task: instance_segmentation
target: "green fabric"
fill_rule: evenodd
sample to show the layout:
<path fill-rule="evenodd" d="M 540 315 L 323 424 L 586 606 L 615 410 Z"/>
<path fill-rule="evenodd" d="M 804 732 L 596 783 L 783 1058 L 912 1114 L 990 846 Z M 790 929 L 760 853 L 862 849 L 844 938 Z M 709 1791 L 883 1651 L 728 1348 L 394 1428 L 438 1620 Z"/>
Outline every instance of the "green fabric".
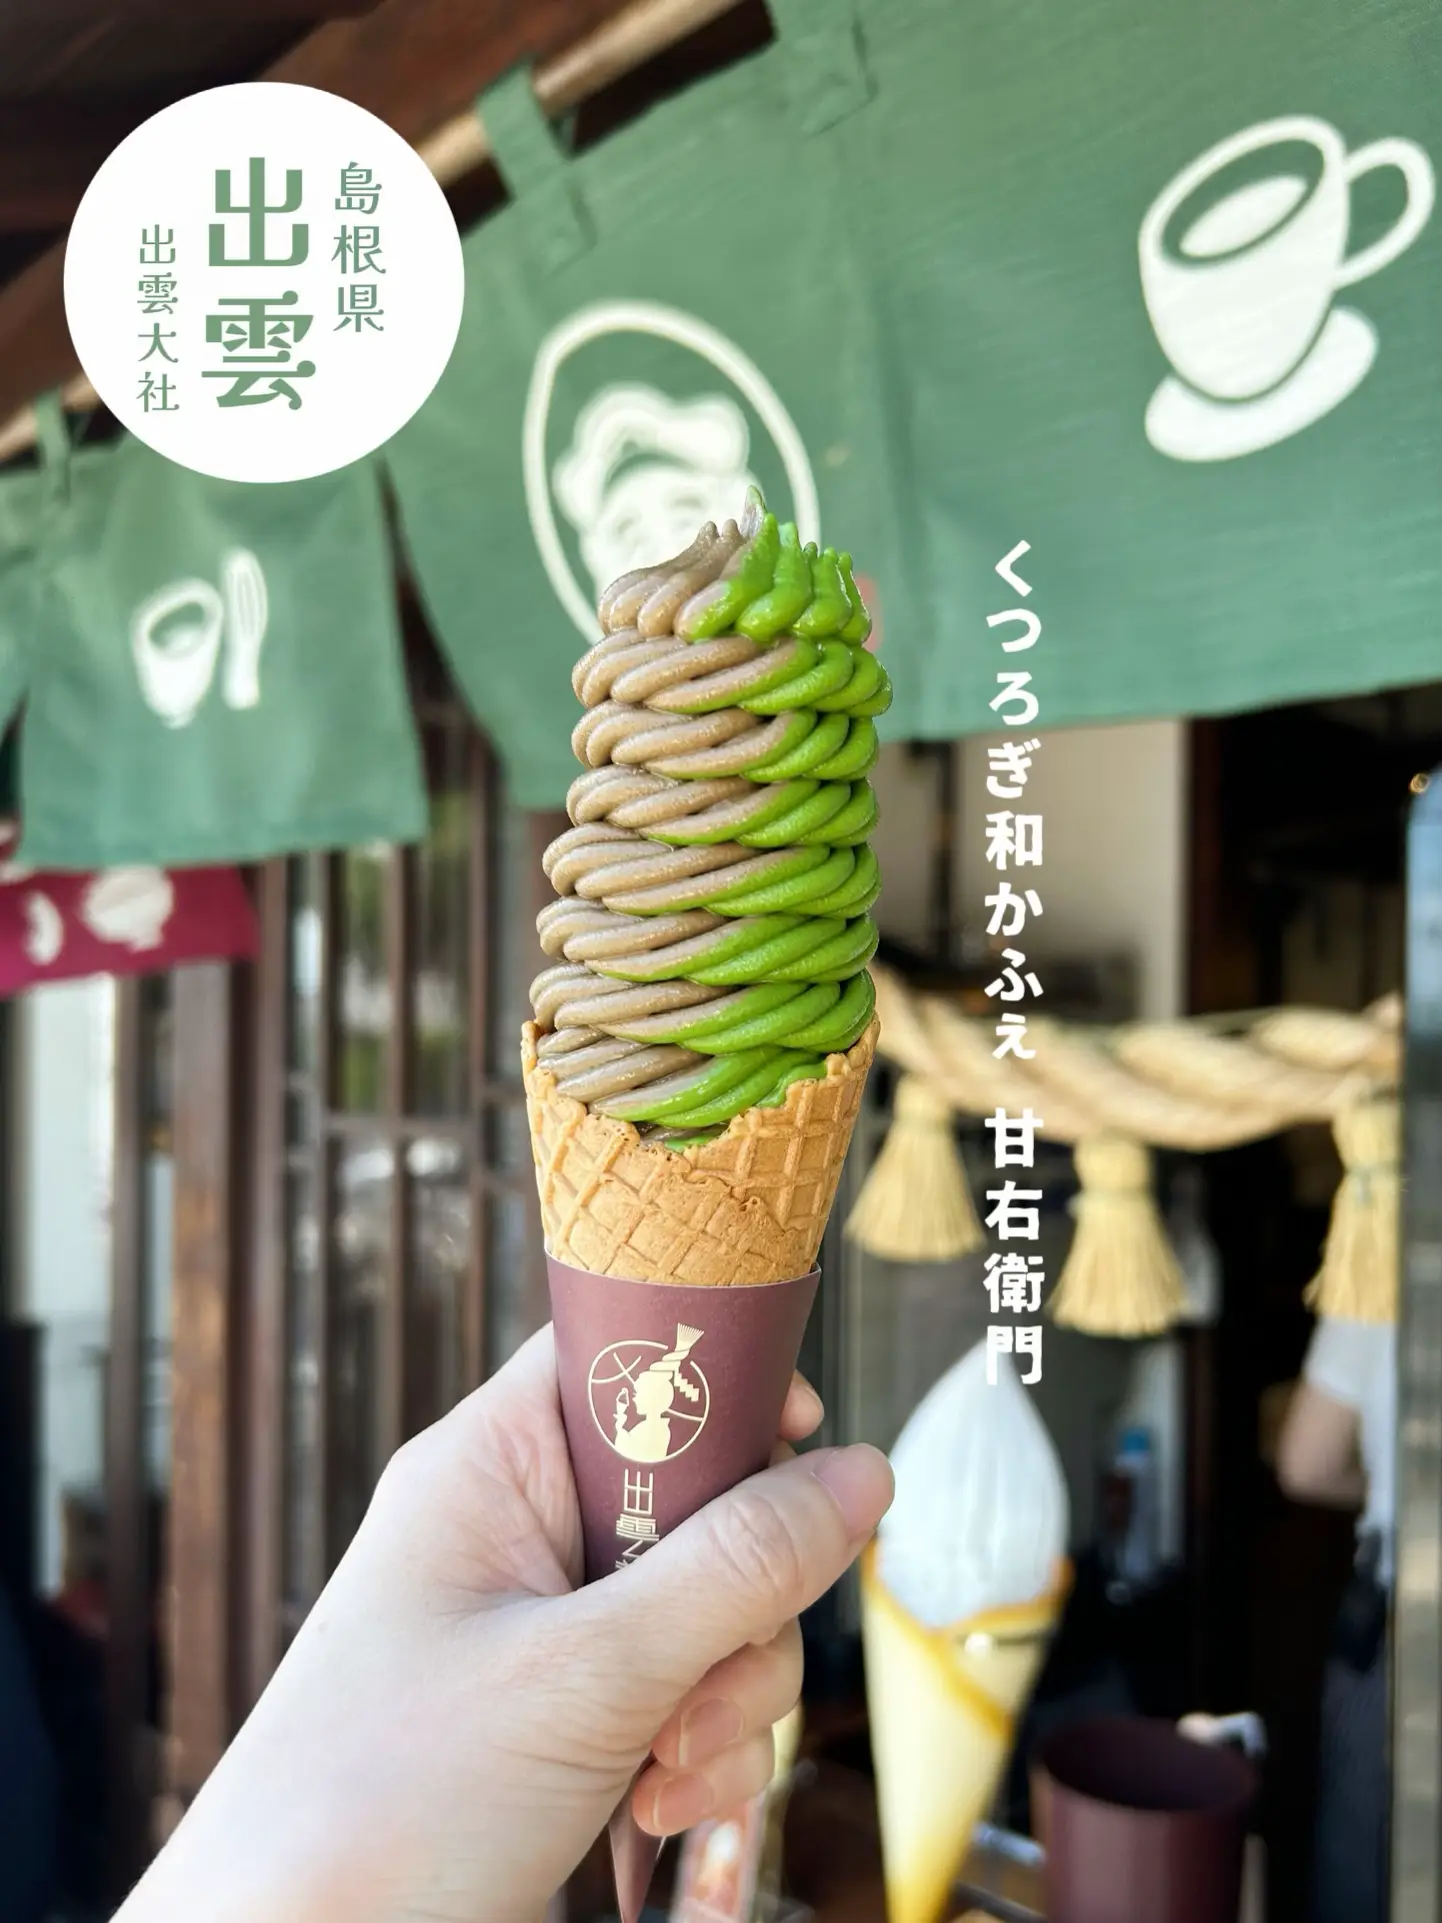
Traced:
<path fill-rule="evenodd" d="M 71 450 L 68 430 L 58 395 L 48 392 L 34 404 L 39 462 L 0 475 L 0 732 L 12 721 L 29 684 L 41 574 L 38 559 L 47 525 L 64 498 L 73 474 L 88 477 L 111 457 L 108 447 Z M 17 800 L 14 783 L 15 745 L 13 736 L 7 739 L 0 789 L 0 811 L 12 812 Z"/>
<path fill-rule="evenodd" d="M 782 520 L 798 520 L 802 539 L 849 547 L 885 633 L 892 633 L 890 490 L 876 467 L 883 399 L 864 262 L 853 249 L 848 212 L 836 193 L 837 151 L 877 109 L 850 7 L 839 0 L 790 0 L 773 8 L 779 39 L 762 53 L 666 102 L 586 152 L 570 158 L 540 114 L 526 72 L 511 73 L 478 104 L 513 200 L 465 241 L 468 299 L 456 353 L 430 401 L 386 449 L 418 585 L 462 690 L 503 756 L 521 806 L 557 806 L 575 772 L 568 741 L 577 713 L 569 672 L 595 631 L 594 602 L 614 575 L 687 548 L 703 520 L 737 518 L 752 480 Z M 535 518 L 528 511 L 525 448 L 529 423 Z M 568 352 L 556 330 L 569 321 L 577 344 Z M 541 558 L 549 527 L 554 579 Z"/>
<path fill-rule="evenodd" d="M 878 100 L 837 151 L 878 307 L 884 358 L 897 399 L 886 463 L 926 586 L 927 620 L 888 642 L 896 732 L 937 738 L 986 726 L 998 668 L 1032 672 L 1044 724 L 1231 710 L 1430 679 L 1442 672 L 1442 208 L 1392 261 L 1337 292 L 1329 263 L 1380 241 L 1404 213 L 1408 194 L 1395 167 L 1360 173 L 1350 194 L 1325 195 L 1314 145 L 1251 155 L 1212 190 L 1312 180 L 1307 206 L 1249 249 L 1235 231 L 1231 291 L 1209 266 L 1164 276 L 1172 326 L 1200 334 L 1174 353 L 1214 395 L 1230 316 L 1235 370 L 1251 344 L 1245 391 L 1274 378 L 1274 405 L 1304 424 L 1267 445 L 1208 461 L 1175 458 L 1148 442 L 1147 407 L 1170 370 L 1143 297 L 1139 262 L 1142 219 L 1170 182 L 1223 139 L 1288 115 L 1330 122 L 1350 155 L 1380 140 L 1411 142 L 1442 162 L 1442 13 L 1432 4 L 1357 5 L 1355 0 L 1215 0 L 1203 7 L 1137 7 L 1128 0 L 1012 0 L 959 7 L 946 0 L 861 0 L 861 19 Z M 1044 631 L 1036 649 L 1004 656 L 986 616 L 1020 604 L 992 569 L 1022 539 L 1032 544 L 1020 567 Z M 1265 409 L 1201 409 L 1181 395 L 1171 431 L 1195 448 L 1200 420 L 1234 440 L 1267 431 Z M 1371 328 L 1377 340 L 1372 369 L 1328 412 L 1312 411 L 1355 374 Z M 1174 269 L 1179 236 L 1207 204 L 1192 203 L 1165 236 Z M 1342 219 L 1334 242 L 1313 223 L 1331 207 Z M 1308 355 L 1309 328 L 1334 316 Z"/>
<path fill-rule="evenodd" d="M 540 563 L 524 500 L 523 407 L 537 354 L 556 323 L 604 300 L 658 300 L 714 325 L 765 370 L 799 426 L 820 491 L 822 538 L 851 548 L 874 596 L 896 700 L 882 734 L 941 739 L 988 729 L 998 665 L 1033 674 L 1045 724 L 1231 710 L 1425 680 L 1442 671 L 1442 210 L 1415 224 L 1421 186 L 1442 154 L 1442 15 L 1431 2 L 1357 7 L 1352 0 L 1220 0 L 1206 8 L 1139 9 L 1127 1 L 857 0 L 847 5 L 779 5 L 777 44 L 568 161 L 538 118 L 520 74 L 481 102 L 514 202 L 467 240 L 468 310 L 453 364 L 430 403 L 389 449 L 419 581 L 465 692 L 511 764 L 523 802 L 554 805 L 565 791 L 573 704 L 565 675 L 581 640 Z M 584 404 L 609 385 L 643 381 L 679 396 L 725 391 L 691 356 L 653 339 L 608 338 L 561 367 L 543 465 L 562 550 L 587 599 L 596 586 L 557 498 L 557 470 Z M 1140 269 L 1144 217 L 1186 170 L 1225 140 L 1300 115 L 1314 124 L 1241 155 L 1178 203 L 1149 254 L 1150 303 Z M 1035 651 L 1004 656 L 986 617 L 1020 604 L 993 568 L 1021 540 L 1043 638 Z M 688 513 L 654 513 L 642 560 L 679 550 L 714 506 L 700 487 Z M 646 450 L 623 451 L 607 510 L 640 521 Z M 783 518 L 796 509 L 752 413 L 755 476 Z"/>
<path fill-rule="evenodd" d="M 45 476 L 36 468 L 24 468 L 0 476 L 0 729 L 8 725 L 24 695 L 29 677 L 34 627 L 33 612 L 36 583 L 35 558 L 51 492 Z M 12 793 L 4 805 L 14 806 Z"/>
<path fill-rule="evenodd" d="M 367 462 L 315 480 L 270 487 L 217 481 L 180 468 L 135 441 L 124 441 L 99 460 L 77 461 L 46 477 L 56 493 L 29 576 L 30 682 L 21 737 L 22 856 L 39 867 L 83 869 L 132 861 L 168 865 L 261 859 L 290 851 L 420 837 L 425 827 L 424 791 L 404 677 L 385 524 L 376 469 Z M 0 635 L 4 653 L 13 646 L 13 625 Z"/>
<path fill-rule="evenodd" d="M 40 476 L 33 471 L 23 470 L 0 477 L 0 730 L 9 724 L 24 693 L 29 672 L 30 596 L 33 591 L 33 558 L 43 510 L 43 490 Z"/>

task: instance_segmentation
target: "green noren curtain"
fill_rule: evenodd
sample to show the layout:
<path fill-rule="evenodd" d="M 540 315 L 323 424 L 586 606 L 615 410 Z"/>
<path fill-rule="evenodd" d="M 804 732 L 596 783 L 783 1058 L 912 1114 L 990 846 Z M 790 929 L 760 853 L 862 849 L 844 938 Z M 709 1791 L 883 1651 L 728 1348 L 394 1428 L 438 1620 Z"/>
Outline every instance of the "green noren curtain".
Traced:
<path fill-rule="evenodd" d="M 732 511 L 744 469 L 803 521 L 808 471 L 824 539 L 849 548 L 877 587 L 883 650 L 897 694 L 884 734 L 940 738 L 986 730 L 998 665 L 1032 671 L 1045 725 L 1238 709 L 1442 676 L 1442 210 L 1432 205 L 1442 145 L 1442 16 L 1434 4 L 1227 0 L 1192 9 L 1075 0 L 776 0 L 776 44 L 576 156 L 567 156 L 516 73 L 480 102 L 513 203 L 467 239 L 468 314 L 451 366 L 429 403 L 387 450 L 420 585 L 465 692 L 508 760 L 522 802 L 555 804 L 571 776 L 569 667 L 591 632 L 588 608 L 606 577 L 682 546 L 701 519 Z M 992 570 L 1023 539 L 1040 644 L 1004 658 L 987 618 L 1019 603 Z"/>
<path fill-rule="evenodd" d="M 702 520 L 735 514 L 751 480 L 804 532 L 854 552 L 897 695 L 883 733 L 940 738 L 986 730 L 998 665 L 1032 672 L 1044 725 L 1226 710 L 1442 678 L 1442 15 L 1432 0 L 1214 0 L 1205 8 L 1138 8 L 1126 0 L 772 0 L 775 42 L 577 155 L 542 118 L 526 72 L 508 74 L 479 104 L 512 200 L 466 240 L 467 309 L 453 361 L 427 404 L 385 450 L 420 591 L 464 693 L 504 757 L 520 804 L 554 806 L 572 778 L 570 667 L 591 637 L 596 592 L 618 572 L 685 546 Z M 133 441 L 71 456 L 58 406 L 43 406 L 40 468 L 0 476 L 0 725 L 24 702 L 20 774 L 25 858 L 52 867 L 221 861 L 420 834 L 425 801 L 404 679 L 376 461 L 285 487 L 239 486 L 188 473 Z M 1039 644 L 1005 657 L 987 618 L 1021 604 L 993 569 L 1022 540 Z"/>
<path fill-rule="evenodd" d="M 43 464 L 0 475 L 0 732 L 7 728 L 25 692 L 30 673 L 35 624 L 33 616 L 38 579 L 38 556 L 46 523 L 57 502 L 63 482 L 57 477 L 75 466 L 92 467 L 97 456 L 87 451 L 72 463 L 67 432 L 59 408 L 49 396 L 36 411 L 37 429 Z M 7 785 L 5 809 L 14 804 Z"/>
<path fill-rule="evenodd" d="M 39 473 L 23 470 L 0 478 L 0 733 L 7 728 L 23 695 L 29 670 L 29 623 L 26 612 L 33 587 L 33 561 L 44 505 L 42 481 Z M 0 811 L 8 810 L 12 800 L 8 793 L 0 801 Z"/>
<path fill-rule="evenodd" d="M 593 634 L 597 592 L 621 571 L 686 547 L 703 521 L 737 516 L 750 479 L 804 535 L 854 550 L 856 568 L 876 583 L 885 633 L 905 624 L 893 589 L 891 491 L 879 469 L 884 393 L 866 278 L 835 154 L 879 108 L 851 7 L 842 0 L 778 0 L 776 43 L 734 68 L 704 81 L 579 155 L 570 155 L 539 112 L 527 72 L 513 71 L 478 104 L 512 202 L 466 239 L 467 307 L 453 361 L 424 409 L 386 448 L 417 581 L 462 689 L 503 756 L 522 806 L 557 805 L 575 772 L 568 739 L 578 712 L 568 677 Z"/>
<path fill-rule="evenodd" d="M 402 661 L 390 558 L 377 473 L 368 461 L 311 481 L 275 486 L 219 482 L 186 470 L 132 440 L 70 463 L 53 438 L 42 480 L 50 500 L 17 596 L 6 595 L 0 574 L 0 663 L 26 662 L 26 703 L 20 742 L 21 857 L 39 867 L 80 869 L 136 862 L 169 866 L 260 859 L 295 850 L 418 837 L 425 829 L 425 797 Z"/>
<path fill-rule="evenodd" d="M 1137 7 L 1128 0 L 1012 0 L 956 6 L 945 0 L 861 0 L 862 27 L 879 106 L 838 150 L 872 276 L 887 367 L 907 370 L 888 426 L 897 443 L 888 466 L 926 583 L 926 623 L 887 649 L 898 697 L 892 725 L 933 737 L 985 726 L 998 666 L 1032 670 L 1045 723 L 1232 710 L 1442 677 L 1442 208 L 1431 205 L 1442 148 L 1442 12 L 1431 2 L 1212 0 L 1204 7 Z M 1018 605 L 992 568 L 1021 539 L 1033 546 L 1021 570 L 1044 629 L 1035 649 L 1003 658 L 986 616 Z"/>

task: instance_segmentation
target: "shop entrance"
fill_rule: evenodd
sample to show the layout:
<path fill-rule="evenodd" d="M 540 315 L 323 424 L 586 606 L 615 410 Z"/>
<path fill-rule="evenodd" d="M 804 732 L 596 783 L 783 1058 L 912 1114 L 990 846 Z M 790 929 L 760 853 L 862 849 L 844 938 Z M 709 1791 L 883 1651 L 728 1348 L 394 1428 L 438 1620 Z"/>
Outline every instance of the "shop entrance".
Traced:
<path fill-rule="evenodd" d="M 1193 1526 L 1197 1589 L 1195 1650 L 1199 1688 L 1216 1708 L 1246 1704 L 1264 1716 L 1272 1745 L 1268 1770 L 1269 1920 L 1302 1919 L 1309 1876 L 1318 1748 L 1318 1706 L 1333 1620 L 1352 1562 L 1353 1513 L 1288 1501 L 1275 1478 L 1276 1443 L 1313 1323 L 1300 1298 L 1315 1265 L 1341 1169 L 1329 1130 L 1318 1124 L 1205 1159 L 1208 1223 L 1222 1256 L 1227 1287 L 1217 1330 L 1195 1337 Z M 1190 1003 L 1192 1013 L 1283 1004 L 1360 1009 L 1403 988 L 1407 811 L 1442 755 L 1442 687 L 1433 686 L 1198 723 L 1193 729 Z"/>

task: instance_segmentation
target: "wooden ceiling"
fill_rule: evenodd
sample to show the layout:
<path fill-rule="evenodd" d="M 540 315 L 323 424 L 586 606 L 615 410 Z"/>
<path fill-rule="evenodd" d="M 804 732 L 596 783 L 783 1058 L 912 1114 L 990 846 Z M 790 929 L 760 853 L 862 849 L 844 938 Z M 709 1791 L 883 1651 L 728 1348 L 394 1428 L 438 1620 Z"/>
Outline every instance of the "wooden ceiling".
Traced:
<path fill-rule="evenodd" d="M 62 275 L 65 233 L 90 177 L 113 145 L 162 106 L 207 87 L 264 77 L 323 88 L 357 101 L 416 145 L 465 112 L 481 89 L 520 60 L 551 61 L 614 16 L 667 11 L 667 0 L 442 0 L 4 0 L 0 5 L 0 427 L 39 393 L 72 380 L 79 371 L 64 318 Z"/>

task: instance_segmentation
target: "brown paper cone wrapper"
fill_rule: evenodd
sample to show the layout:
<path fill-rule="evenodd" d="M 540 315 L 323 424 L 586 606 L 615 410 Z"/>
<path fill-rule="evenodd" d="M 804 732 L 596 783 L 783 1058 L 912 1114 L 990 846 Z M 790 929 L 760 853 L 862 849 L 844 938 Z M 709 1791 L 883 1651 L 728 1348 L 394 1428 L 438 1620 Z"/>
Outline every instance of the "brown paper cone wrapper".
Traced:
<path fill-rule="evenodd" d="M 819 1277 L 817 1269 L 795 1280 L 745 1288 L 693 1288 L 589 1274 L 547 1257 L 562 1409 L 581 1509 L 587 1582 L 623 1569 L 695 1511 L 768 1463 Z"/>
<path fill-rule="evenodd" d="M 717 1496 L 767 1466 L 819 1279 L 818 1269 L 789 1281 L 739 1288 L 689 1287 L 592 1274 L 547 1256 L 562 1412 L 580 1505 L 587 1582 L 623 1572 L 661 1538 Z M 621 1923 L 637 1923 L 662 1843 L 639 1830 L 630 1812 L 629 1793 L 609 1827 Z"/>

